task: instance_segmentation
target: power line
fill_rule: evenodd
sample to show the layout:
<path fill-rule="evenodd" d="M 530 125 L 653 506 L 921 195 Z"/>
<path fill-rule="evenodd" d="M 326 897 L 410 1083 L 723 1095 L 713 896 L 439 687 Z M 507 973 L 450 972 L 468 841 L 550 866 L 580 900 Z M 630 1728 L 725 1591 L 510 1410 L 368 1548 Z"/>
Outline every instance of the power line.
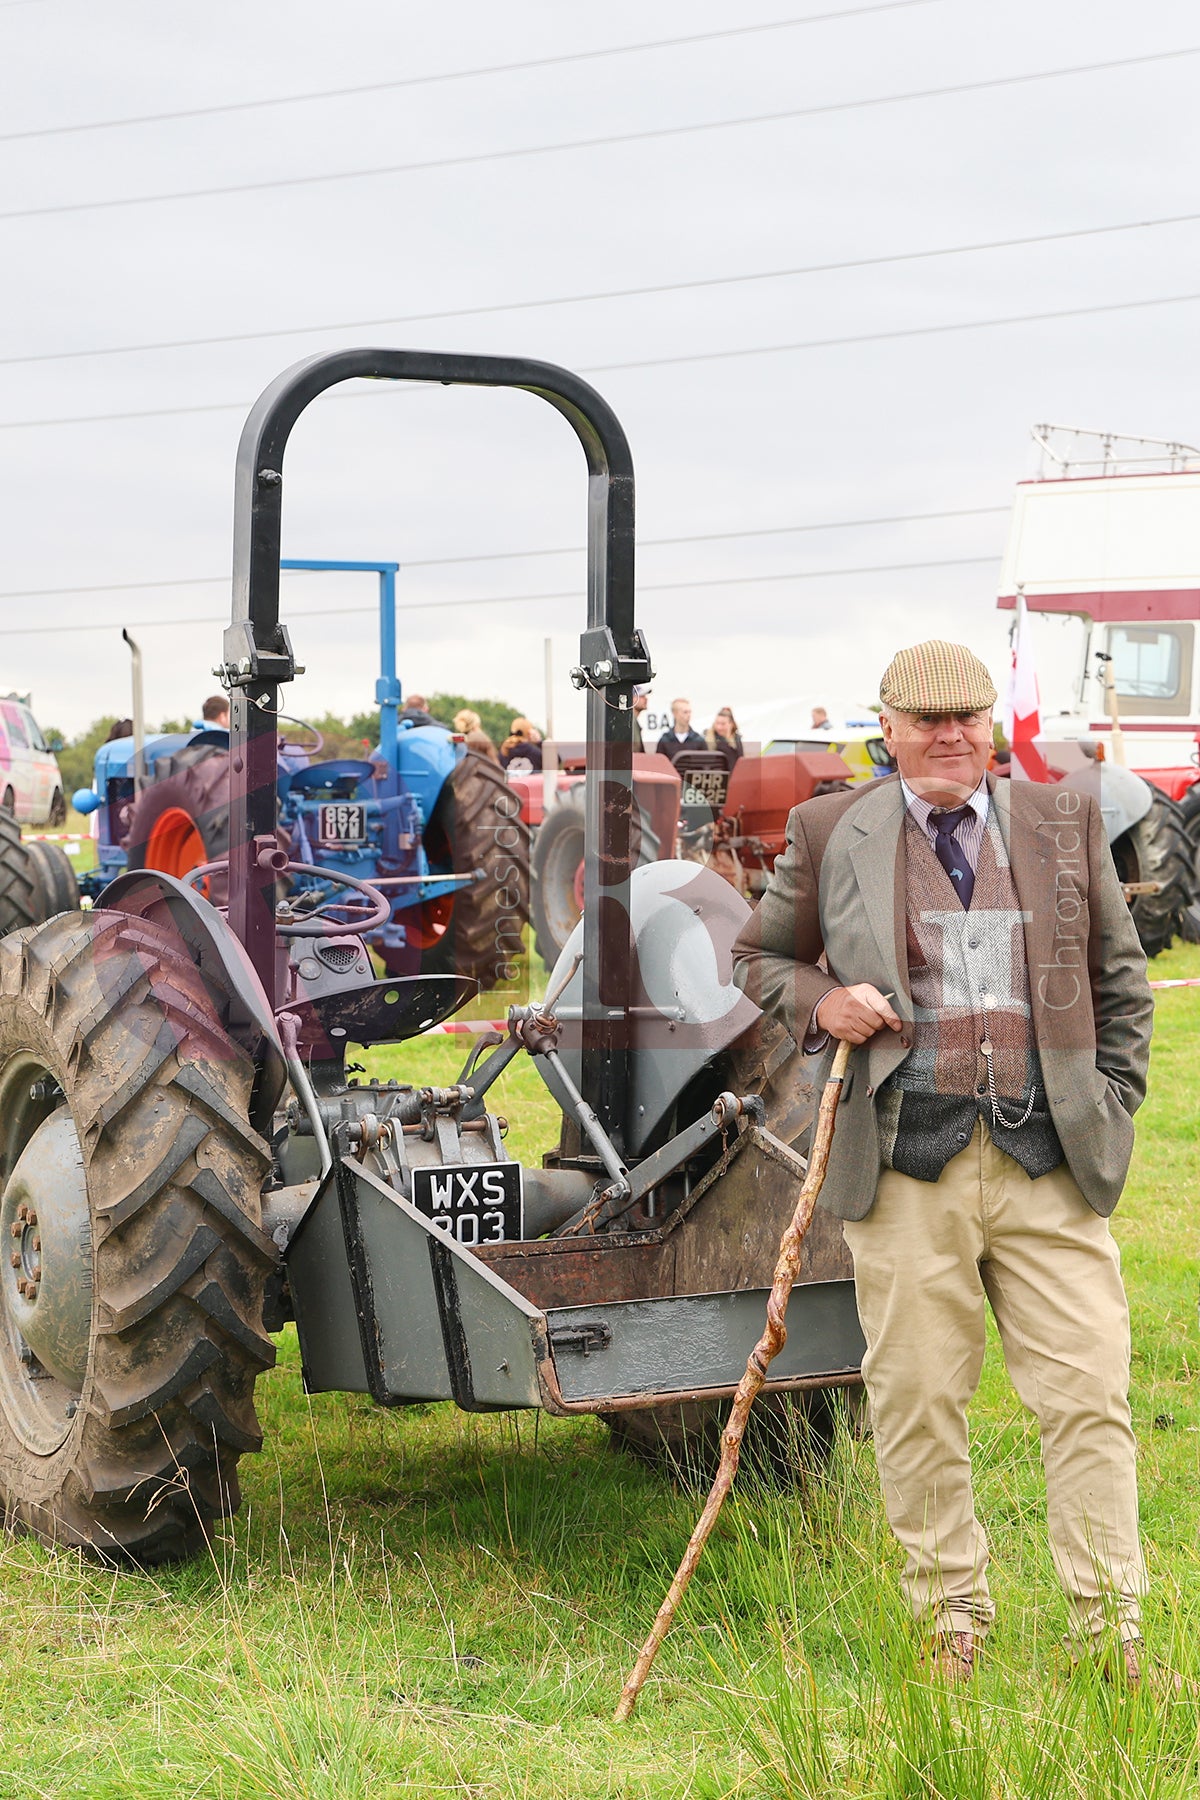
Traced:
<path fill-rule="evenodd" d="M 968 566 L 997 565 L 999 558 L 993 555 L 855 567 L 843 567 L 658 583 L 637 584 L 639 593 L 693 590 L 790 581 L 801 581 Z M 455 598 L 398 603 L 397 611 L 507 605 L 580 598 L 580 587 L 551 593 Z M 219 624 L 227 621 L 228 614 L 173 618 L 71 622 L 71 632 Z M 288 612 L 288 620 L 378 613 L 378 606 L 355 606 L 334 608 L 304 609 Z M 0 628 L 0 636 L 41 635 L 59 632 L 65 628 L 63 624 Z"/>
<path fill-rule="evenodd" d="M 1033 323 L 1200 301 L 1200 292 L 1118 303 L 1105 303 L 1088 307 L 1062 309 L 976 321 L 951 322 L 933 326 L 921 326 L 819 340 L 810 340 L 725 351 L 708 352 L 591 366 L 582 372 L 592 374 L 748 357 L 906 339 Z"/>
<path fill-rule="evenodd" d="M 368 329 L 526 310 L 723 287 L 747 283 L 887 266 L 1200 222 L 1200 213 L 1184 214 L 978 242 L 722 276 L 488 304 L 455 309 L 194 338 L 0 357 L 0 366 L 8 366 L 216 346 L 336 331 Z"/>
<path fill-rule="evenodd" d="M 777 31 L 936 3 L 936 0 L 882 0 L 878 3 L 725 29 L 562 54 L 528 60 L 433 73 L 359 85 L 320 90 L 148 114 L 0 133 L 1 143 L 239 113 L 268 108 L 353 97 L 565 65 Z M 0 0 L 0 5 L 29 4 L 34 0 Z"/>
<path fill-rule="evenodd" d="M 654 141 L 890 105 L 1007 88 L 1032 83 L 1160 63 L 1200 54 L 1200 45 L 1138 56 L 890 94 L 677 126 L 662 127 L 500 150 L 463 153 L 454 156 L 301 176 L 279 177 L 250 182 L 8 210 L 0 213 L 0 222 L 285 189 L 452 168 L 630 143 Z"/>
<path fill-rule="evenodd" d="M 809 522 L 802 524 L 656 538 L 639 538 L 638 549 L 708 542 L 740 540 L 830 530 L 859 528 L 1001 514 L 1012 510 L 1007 506 L 989 506 L 842 520 Z M 0 592 L 0 601 L 146 590 L 201 585 L 228 585 L 229 574 L 210 577 L 191 577 Z M 587 546 L 569 546 L 408 559 L 401 561 L 402 574 L 415 569 L 476 563 L 583 554 Z M 285 575 L 298 574 L 302 571 L 286 570 Z"/>
<path fill-rule="evenodd" d="M 979 320 L 951 322 L 850 335 L 584 366 L 577 373 L 590 376 L 609 373 L 853 346 L 1077 318 L 1197 302 L 1200 292 L 1121 302 L 1115 302 Z M 0 431 L 85 425 L 249 410 L 252 400 L 226 402 L 41 419 L 0 421 Z M 321 397 L 328 400 L 380 398 L 393 384 L 381 383 L 346 393 L 331 391 Z M 425 384 L 396 384 L 412 393 Z"/>

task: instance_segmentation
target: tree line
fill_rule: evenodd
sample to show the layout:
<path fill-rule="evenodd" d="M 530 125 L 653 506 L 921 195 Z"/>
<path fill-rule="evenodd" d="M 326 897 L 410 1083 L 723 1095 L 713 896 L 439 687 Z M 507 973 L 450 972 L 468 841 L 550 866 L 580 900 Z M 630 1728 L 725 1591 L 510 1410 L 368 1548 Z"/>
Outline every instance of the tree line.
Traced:
<path fill-rule="evenodd" d="M 320 754 L 322 760 L 360 757 L 379 743 L 379 708 L 343 718 L 330 712 L 301 721 L 281 717 L 280 735 L 301 746 L 312 741 L 311 732 L 319 732 L 324 741 Z M 117 716 L 105 714 L 73 738 L 49 726 L 42 733 L 56 754 L 68 797 L 81 787 L 91 787 L 96 749 L 108 739 Z M 523 710 L 496 698 L 475 698 L 458 694 L 434 692 L 424 696 L 432 717 L 450 726 L 457 711 L 471 709 L 479 715 L 484 729 L 498 746 L 508 736 L 512 720 Z M 147 728 L 148 733 L 191 732 L 195 721 L 171 719 Z"/>

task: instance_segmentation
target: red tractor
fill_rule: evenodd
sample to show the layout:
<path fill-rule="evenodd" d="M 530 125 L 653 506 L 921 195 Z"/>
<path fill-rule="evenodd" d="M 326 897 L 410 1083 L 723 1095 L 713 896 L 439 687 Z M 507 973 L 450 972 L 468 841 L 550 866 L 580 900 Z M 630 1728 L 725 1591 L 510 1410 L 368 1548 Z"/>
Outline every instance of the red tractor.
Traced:
<path fill-rule="evenodd" d="M 743 756 L 730 772 L 721 754 L 699 751 L 682 753 L 673 763 L 659 754 L 634 754 L 633 783 L 636 804 L 635 853 L 638 864 L 679 857 L 711 866 L 749 899 L 763 892 L 777 856 L 785 849 L 787 817 L 793 807 L 817 794 L 847 785 L 852 772 L 842 757 L 830 751 L 793 751 L 763 756 Z M 546 762 L 557 764 L 555 796 L 548 811 L 544 809 L 545 779 L 542 773 L 510 776 L 510 783 L 522 796 L 522 817 L 536 834 L 531 861 L 531 908 L 536 948 L 548 967 L 553 965 L 581 916 L 583 903 L 586 745 L 579 743 L 548 744 Z"/>

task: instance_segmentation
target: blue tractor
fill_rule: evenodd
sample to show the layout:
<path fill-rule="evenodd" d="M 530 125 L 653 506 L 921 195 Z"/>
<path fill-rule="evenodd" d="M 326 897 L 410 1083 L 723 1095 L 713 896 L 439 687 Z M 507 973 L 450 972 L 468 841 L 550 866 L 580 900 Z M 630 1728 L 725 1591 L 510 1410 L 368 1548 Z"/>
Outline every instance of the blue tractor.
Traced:
<path fill-rule="evenodd" d="M 380 742 L 369 758 L 320 761 L 320 734 L 303 745 L 279 739 L 277 835 L 292 864 L 334 871 L 383 891 L 391 903 L 388 919 L 364 935 L 392 975 L 459 974 L 490 988 L 511 983 L 529 912 L 529 832 L 501 770 L 442 726 L 401 720 L 402 691 L 396 669 L 395 562 L 287 559 L 280 568 L 369 572 L 378 575 L 380 602 Z M 135 735 L 103 744 L 96 754 L 94 787 L 73 796 L 78 811 L 98 811 L 97 868 L 84 887 L 93 898 L 122 870 L 154 869 L 181 879 L 202 865 L 222 863 L 229 849 L 229 735 L 223 727 L 148 736 L 138 731 L 140 658 L 131 640 L 135 672 Z M 293 874 L 279 904 L 300 918 L 327 904 L 331 887 L 320 875 Z M 223 900 L 225 875 L 218 868 L 207 879 L 211 898 Z"/>

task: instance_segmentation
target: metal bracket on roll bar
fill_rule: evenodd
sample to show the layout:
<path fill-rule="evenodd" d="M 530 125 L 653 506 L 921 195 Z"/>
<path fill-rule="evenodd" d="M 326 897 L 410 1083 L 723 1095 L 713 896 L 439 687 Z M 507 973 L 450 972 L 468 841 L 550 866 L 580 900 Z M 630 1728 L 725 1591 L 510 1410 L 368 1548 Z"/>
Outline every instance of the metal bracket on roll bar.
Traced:
<path fill-rule="evenodd" d="M 580 645 L 581 664 L 569 671 L 569 678 L 576 689 L 591 688 L 595 689 L 622 684 L 639 684 L 649 682 L 654 676 L 649 653 L 641 629 L 635 629 L 632 634 L 634 648 L 632 653 L 624 654 L 619 650 L 614 633 L 605 625 L 586 630 L 581 636 Z"/>
<path fill-rule="evenodd" d="M 269 629 L 270 643 L 259 643 L 256 622 L 244 619 L 232 623 L 224 633 L 224 660 L 212 670 L 226 689 L 247 689 L 256 684 L 278 684 L 288 682 L 305 671 L 304 666 L 297 665 L 287 627 L 280 620 Z"/>

